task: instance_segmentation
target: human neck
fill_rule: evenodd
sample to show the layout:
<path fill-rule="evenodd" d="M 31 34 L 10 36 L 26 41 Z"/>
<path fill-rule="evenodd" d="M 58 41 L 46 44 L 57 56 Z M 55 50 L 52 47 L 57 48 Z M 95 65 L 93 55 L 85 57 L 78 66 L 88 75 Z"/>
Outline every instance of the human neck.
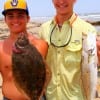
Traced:
<path fill-rule="evenodd" d="M 62 26 L 64 22 L 68 20 L 69 20 L 73 13 L 69 14 L 65 14 L 65 15 L 58 14 L 56 15 L 57 23 L 57 24 L 61 26 L 61 24 Z"/>

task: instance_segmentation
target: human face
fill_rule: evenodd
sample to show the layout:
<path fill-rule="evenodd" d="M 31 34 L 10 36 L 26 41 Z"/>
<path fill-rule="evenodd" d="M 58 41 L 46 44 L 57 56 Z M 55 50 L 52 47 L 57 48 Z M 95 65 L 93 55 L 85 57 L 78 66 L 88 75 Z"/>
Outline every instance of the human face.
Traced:
<path fill-rule="evenodd" d="M 26 26 L 29 20 L 29 16 L 27 15 L 25 11 L 21 10 L 9 10 L 11 11 L 7 11 L 5 17 L 5 21 L 8 26 L 11 33 L 18 33 L 16 34 L 23 32 L 27 31 L 26 30 Z"/>
<path fill-rule="evenodd" d="M 55 8 L 56 10 L 57 15 L 71 15 L 73 12 L 73 8 L 74 2 L 77 0 L 52 0 Z"/>

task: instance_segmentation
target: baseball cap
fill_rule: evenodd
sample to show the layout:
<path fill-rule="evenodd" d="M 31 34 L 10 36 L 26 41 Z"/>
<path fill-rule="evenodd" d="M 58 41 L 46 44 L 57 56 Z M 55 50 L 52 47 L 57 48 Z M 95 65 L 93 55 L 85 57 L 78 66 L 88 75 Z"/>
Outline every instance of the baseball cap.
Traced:
<path fill-rule="evenodd" d="M 21 10 L 25 10 L 25 12 L 29 15 L 28 7 L 27 6 L 27 2 L 24 0 L 6 0 L 6 2 L 4 4 L 4 10 L 2 12 L 3 15 L 5 15 L 7 11 L 17 9 Z"/>

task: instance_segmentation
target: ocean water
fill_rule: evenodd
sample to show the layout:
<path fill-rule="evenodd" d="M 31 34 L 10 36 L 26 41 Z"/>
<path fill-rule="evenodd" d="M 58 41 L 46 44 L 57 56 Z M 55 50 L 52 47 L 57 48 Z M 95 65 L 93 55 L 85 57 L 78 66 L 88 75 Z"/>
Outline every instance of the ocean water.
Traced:
<path fill-rule="evenodd" d="M 100 14 L 82 14 L 78 16 L 81 16 L 79 17 L 85 20 L 93 23 L 94 22 L 100 22 Z M 37 22 L 42 23 L 47 21 L 53 18 L 54 17 L 49 17 L 45 16 L 47 17 L 35 17 L 31 18 L 31 20 Z M 95 29 L 96 28 L 99 33 L 100 31 L 100 25 L 95 25 Z"/>
<path fill-rule="evenodd" d="M 100 14 L 82 14 L 80 15 L 79 15 L 82 19 L 92 22 L 96 22 L 100 21 Z M 54 17 L 52 16 L 44 16 L 46 17 L 43 16 L 39 17 L 35 16 L 37 17 L 32 17 L 31 20 L 36 21 L 44 22 L 49 20 L 50 19 Z"/>
<path fill-rule="evenodd" d="M 91 21 L 92 22 L 96 22 L 100 21 L 100 14 L 83 14 L 85 15 L 80 15 L 81 18 L 85 20 Z"/>

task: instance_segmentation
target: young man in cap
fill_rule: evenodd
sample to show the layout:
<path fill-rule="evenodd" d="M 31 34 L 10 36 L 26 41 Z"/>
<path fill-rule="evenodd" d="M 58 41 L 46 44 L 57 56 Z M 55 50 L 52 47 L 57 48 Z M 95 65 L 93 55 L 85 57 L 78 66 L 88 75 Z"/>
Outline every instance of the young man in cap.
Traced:
<path fill-rule="evenodd" d="M 29 19 L 30 19 L 28 10 L 26 1 L 24 0 L 6 0 L 6 2 L 4 4 L 4 11 L 2 13 L 4 16 L 5 22 L 8 26 L 10 33 L 9 32 L 9 37 L 6 39 L 2 41 L 0 41 L 0 70 L 3 80 L 2 87 L 2 91 L 4 98 L 4 100 L 27 100 L 27 96 L 26 96 L 23 94 L 17 89 L 13 80 L 12 71 L 11 72 L 12 67 L 12 63 L 11 59 L 12 53 L 12 47 L 17 38 L 19 34 L 23 32 L 23 33 L 27 34 L 28 38 L 31 43 L 35 46 L 44 58 L 45 58 L 47 51 L 47 47 L 48 47 L 47 43 L 42 40 L 38 39 L 37 37 L 32 35 L 28 33 L 27 33 L 27 29 L 26 28 L 28 21 L 29 23 Z M 32 84 L 34 84 L 33 82 Z"/>

